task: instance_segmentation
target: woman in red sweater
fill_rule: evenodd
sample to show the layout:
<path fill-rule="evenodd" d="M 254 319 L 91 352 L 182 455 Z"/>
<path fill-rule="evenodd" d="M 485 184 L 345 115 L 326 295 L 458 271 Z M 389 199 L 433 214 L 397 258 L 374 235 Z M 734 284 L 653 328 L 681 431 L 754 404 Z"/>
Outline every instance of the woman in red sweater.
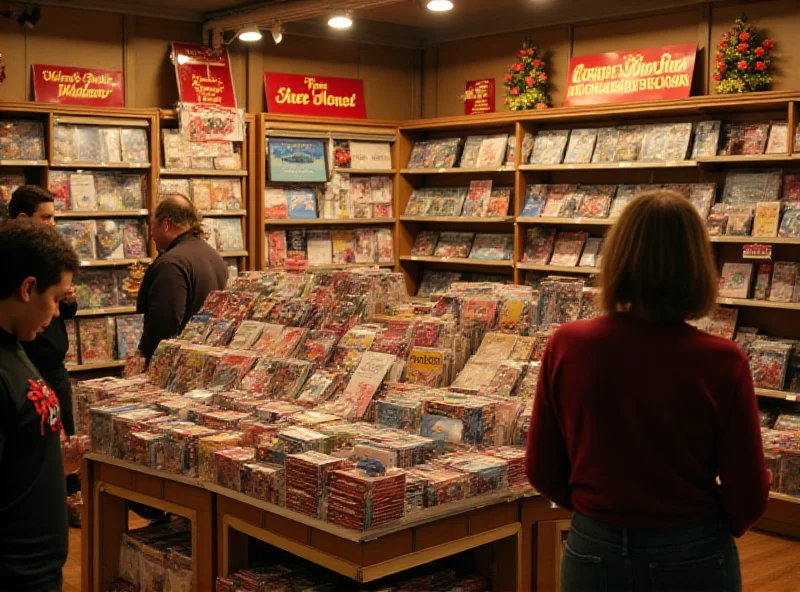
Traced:
<path fill-rule="evenodd" d="M 678 193 L 661 191 L 643 194 L 630 203 L 609 234 L 604 249 L 600 276 L 601 304 L 607 316 L 564 325 L 553 335 L 544 354 L 527 447 L 527 474 L 532 485 L 546 497 L 574 513 L 562 566 L 563 592 L 724 590 L 741 591 L 741 573 L 734 538 L 743 535 L 765 511 L 771 478 L 765 466 L 760 435 L 758 410 L 747 358 L 735 343 L 701 332 L 684 321 L 705 316 L 716 303 L 717 273 L 706 229 L 691 203 Z"/>

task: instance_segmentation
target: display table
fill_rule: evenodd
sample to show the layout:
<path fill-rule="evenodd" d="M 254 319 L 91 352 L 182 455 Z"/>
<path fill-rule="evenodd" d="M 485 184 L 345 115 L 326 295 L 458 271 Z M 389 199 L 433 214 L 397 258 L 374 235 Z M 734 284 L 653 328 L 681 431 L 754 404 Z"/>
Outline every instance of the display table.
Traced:
<path fill-rule="evenodd" d="M 364 532 L 343 528 L 206 482 L 156 470 L 101 455 L 87 453 L 83 465 L 84 524 L 82 589 L 102 591 L 117 575 L 120 540 L 127 527 L 127 501 L 140 502 L 189 519 L 192 524 L 194 590 L 213 590 L 215 578 L 248 566 L 247 538 L 257 539 L 360 582 L 368 582 L 462 552 L 474 550 L 475 571 L 491 578 L 496 590 L 528 590 L 540 580 L 548 590 L 553 569 L 536 569 L 537 558 L 547 561 L 556 556 L 558 548 L 549 549 L 550 540 L 541 536 L 550 524 L 569 516 L 534 494 L 505 492 L 477 497 L 417 513 L 400 523 Z"/>

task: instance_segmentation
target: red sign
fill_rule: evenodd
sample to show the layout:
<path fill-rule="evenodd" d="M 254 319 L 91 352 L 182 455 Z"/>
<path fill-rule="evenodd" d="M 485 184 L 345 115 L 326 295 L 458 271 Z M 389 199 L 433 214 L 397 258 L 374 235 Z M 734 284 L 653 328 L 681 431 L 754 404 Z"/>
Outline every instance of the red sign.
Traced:
<path fill-rule="evenodd" d="M 621 52 L 615 52 L 574 58 L 570 60 L 568 84 L 564 106 L 580 106 L 606 103 L 688 98 L 690 93 L 698 44 L 691 43 Z"/>
<path fill-rule="evenodd" d="M 485 80 L 468 81 L 466 84 L 465 99 L 465 115 L 469 115 L 491 113 L 495 112 L 495 79 L 483 79 Z"/>
<path fill-rule="evenodd" d="M 35 101 L 68 105 L 78 105 L 96 107 L 125 107 L 123 72 L 119 71 L 32 64 Z"/>
<path fill-rule="evenodd" d="M 772 258 L 773 249 L 772 245 L 760 244 L 747 244 L 743 246 L 743 259 L 752 259 L 771 260 Z"/>
<path fill-rule="evenodd" d="M 235 90 L 233 83 L 228 52 L 223 48 L 215 50 L 209 46 L 186 43 L 172 42 L 172 58 L 176 71 L 179 93 L 181 102 L 203 104 L 235 108 L 237 104 Z"/>
<path fill-rule="evenodd" d="M 356 79 L 287 74 L 265 72 L 265 87 L 268 113 L 359 119 L 367 119 L 365 106 L 363 80 Z"/>

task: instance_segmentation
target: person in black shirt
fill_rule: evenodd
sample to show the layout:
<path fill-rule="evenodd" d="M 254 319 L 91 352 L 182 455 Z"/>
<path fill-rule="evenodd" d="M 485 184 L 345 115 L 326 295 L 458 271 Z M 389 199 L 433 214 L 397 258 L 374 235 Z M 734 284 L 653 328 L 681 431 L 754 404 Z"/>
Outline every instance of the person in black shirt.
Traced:
<path fill-rule="evenodd" d="M 179 334 L 188 322 L 200 309 L 209 293 L 214 290 L 224 290 L 227 280 L 226 267 L 220 255 L 202 239 L 203 230 L 200 224 L 200 217 L 191 201 L 180 195 L 165 195 L 150 222 L 151 236 L 161 254 L 147 270 L 140 287 L 137 302 L 137 313 L 144 314 L 144 328 L 138 349 L 148 363 L 160 342 Z"/>
<path fill-rule="evenodd" d="M 28 220 L 12 220 L 0 224 L 0 259 L 3 263 L 0 287 L 0 592 L 37 592 L 62 589 L 62 571 L 68 551 L 66 492 L 61 448 L 62 426 L 59 400 L 30 361 L 20 342 L 34 340 L 59 314 L 59 304 L 69 290 L 73 274 L 80 263 L 67 241 L 46 225 Z"/>
<path fill-rule="evenodd" d="M 26 353 L 50 387 L 54 390 L 59 400 L 62 416 L 62 422 L 66 435 L 71 436 L 75 434 L 71 385 L 68 373 L 64 363 L 69 346 L 65 320 L 73 319 L 77 313 L 78 305 L 75 299 L 74 289 L 71 288 L 59 304 L 59 315 L 32 341 L 22 343 Z M 10 219 L 25 218 L 40 222 L 50 227 L 55 227 L 55 216 L 54 199 L 48 191 L 36 186 L 25 185 L 18 188 L 13 194 L 9 204 L 9 215 Z"/>

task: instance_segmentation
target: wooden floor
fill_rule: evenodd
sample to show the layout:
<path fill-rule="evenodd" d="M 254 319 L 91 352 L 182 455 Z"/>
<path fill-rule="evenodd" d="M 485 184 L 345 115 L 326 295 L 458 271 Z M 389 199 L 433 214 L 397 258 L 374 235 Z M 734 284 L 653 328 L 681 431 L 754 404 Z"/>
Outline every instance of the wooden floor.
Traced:
<path fill-rule="evenodd" d="M 758 532 L 751 532 L 738 541 L 743 573 L 744 592 L 800 592 L 800 541 L 773 536 Z M 77 529 L 70 529 L 69 557 L 64 570 L 64 585 L 63 592 L 83 592 L 80 587 L 81 577 L 81 531 Z"/>

